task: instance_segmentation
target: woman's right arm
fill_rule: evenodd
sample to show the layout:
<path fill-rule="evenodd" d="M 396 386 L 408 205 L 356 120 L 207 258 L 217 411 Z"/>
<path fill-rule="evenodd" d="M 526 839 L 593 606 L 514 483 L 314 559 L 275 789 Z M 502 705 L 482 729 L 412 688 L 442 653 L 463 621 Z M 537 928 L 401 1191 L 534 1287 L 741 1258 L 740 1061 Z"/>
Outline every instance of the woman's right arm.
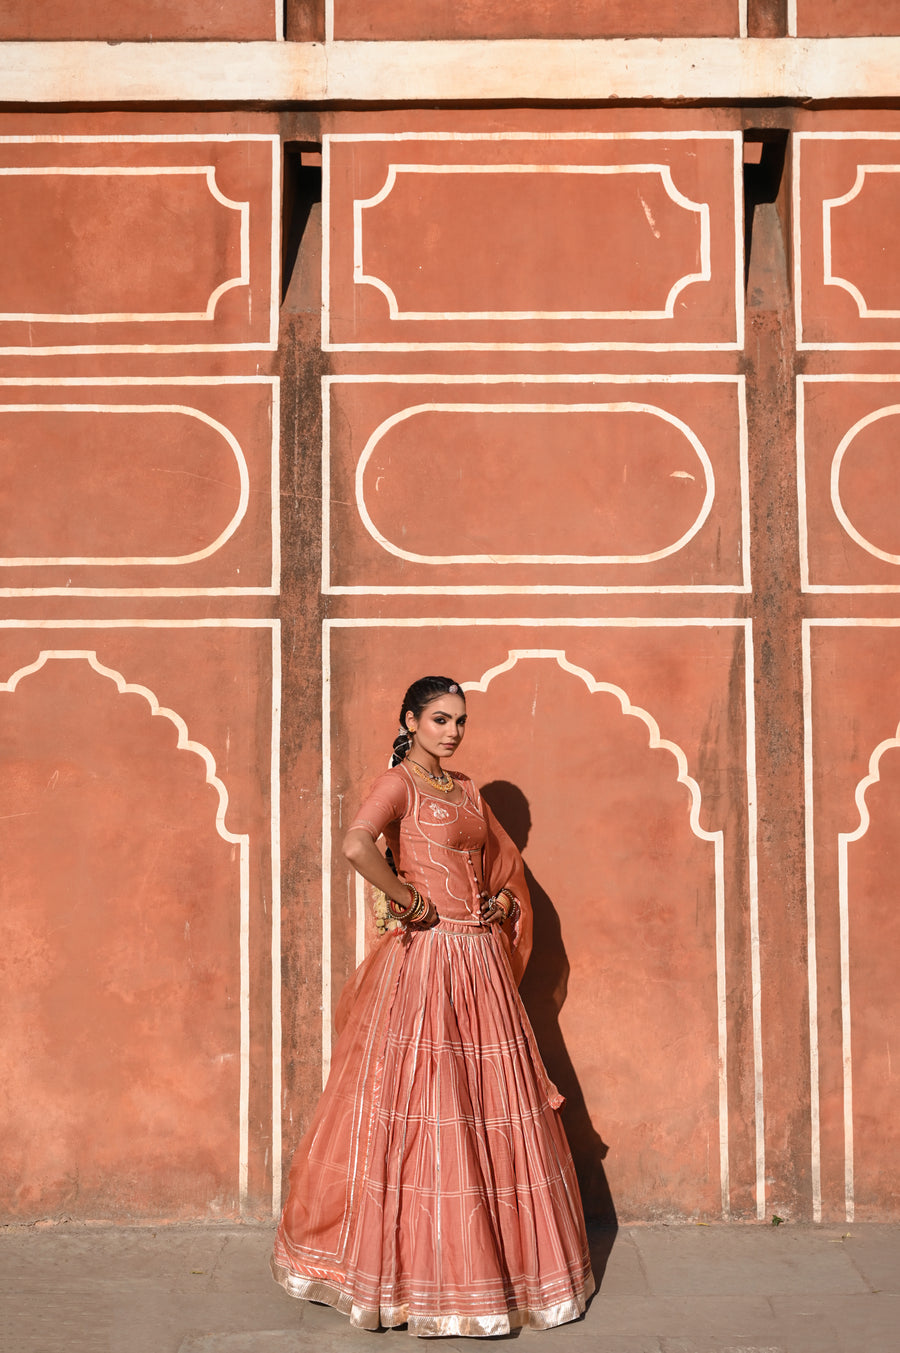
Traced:
<path fill-rule="evenodd" d="M 371 787 L 367 798 L 352 821 L 344 839 L 343 854 L 362 877 L 381 891 L 404 912 L 410 908 L 413 898 L 410 890 L 391 869 L 375 842 L 389 824 L 402 818 L 409 808 L 409 792 L 403 776 L 396 772 L 388 771 L 378 778 Z M 436 916 L 430 902 L 426 915 L 417 919 L 416 925 L 429 925 Z"/>
<path fill-rule="evenodd" d="M 410 891 L 399 879 L 391 869 L 369 832 L 361 828 L 351 828 L 344 837 L 343 854 L 360 875 L 403 909 L 409 908 L 411 899 Z"/>

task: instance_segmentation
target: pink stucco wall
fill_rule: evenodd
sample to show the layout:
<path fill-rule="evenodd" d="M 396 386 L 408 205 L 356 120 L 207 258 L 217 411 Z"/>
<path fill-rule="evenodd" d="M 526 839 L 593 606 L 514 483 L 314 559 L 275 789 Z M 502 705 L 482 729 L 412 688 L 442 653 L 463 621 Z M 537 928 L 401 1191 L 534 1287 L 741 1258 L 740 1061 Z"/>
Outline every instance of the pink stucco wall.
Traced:
<path fill-rule="evenodd" d="M 551 1071 L 568 1097 L 567 1122 L 589 1210 L 608 1219 L 895 1218 L 897 1194 L 892 810 L 900 712 L 891 689 L 900 619 L 893 449 L 900 380 L 900 280 L 893 246 L 900 126 L 896 112 L 781 108 L 393 108 L 5 113 L 0 118 L 0 214 L 8 243 L 1 262 L 0 727 L 4 872 L 0 1170 L 6 1219 L 265 1216 L 327 1070 L 333 1005 L 372 936 L 367 899 L 336 850 L 346 813 L 384 762 L 402 689 L 425 670 L 449 671 L 468 687 L 472 726 L 460 757 L 522 846 L 534 889 L 537 946 L 523 990 Z M 334 3 L 336 37 L 501 36 L 510 9 L 437 6 L 422 33 L 423 7 Z M 267 9 L 216 9 L 221 26 L 151 36 L 266 37 Z M 558 6 L 515 8 L 522 35 L 556 28 Z M 703 32 L 735 33 L 737 6 L 708 5 Z M 89 30 L 20 32 L 7 4 L 5 37 L 85 36 Z M 588 35 L 595 6 L 575 8 Z"/>

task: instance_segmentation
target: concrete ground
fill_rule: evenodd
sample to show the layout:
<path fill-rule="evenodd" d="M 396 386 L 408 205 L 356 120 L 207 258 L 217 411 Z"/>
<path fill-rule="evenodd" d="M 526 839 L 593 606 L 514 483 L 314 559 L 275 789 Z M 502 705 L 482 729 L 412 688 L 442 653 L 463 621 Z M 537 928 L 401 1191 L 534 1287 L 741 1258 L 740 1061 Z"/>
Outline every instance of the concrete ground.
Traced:
<path fill-rule="evenodd" d="M 628 1227 L 595 1236 L 599 1290 L 583 1320 L 548 1332 L 522 1331 L 521 1353 L 804 1353 L 897 1353 L 900 1348 L 900 1225 L 784 1226 L 674 1226 Z M 267 1264 L 272 1228 L 249 1226 L 120 1228 L 62 1225 L 0 1228 L 0 1350 L 7 1353 L 313 1353 L 394 1353 L 411 1348 L 406 1332 L 360 1333 L 332 1310 L 290 1299 L 270 1280 Z M 440 1347 L 472 1353 L 478 1343 L 448 1338 Z"/>

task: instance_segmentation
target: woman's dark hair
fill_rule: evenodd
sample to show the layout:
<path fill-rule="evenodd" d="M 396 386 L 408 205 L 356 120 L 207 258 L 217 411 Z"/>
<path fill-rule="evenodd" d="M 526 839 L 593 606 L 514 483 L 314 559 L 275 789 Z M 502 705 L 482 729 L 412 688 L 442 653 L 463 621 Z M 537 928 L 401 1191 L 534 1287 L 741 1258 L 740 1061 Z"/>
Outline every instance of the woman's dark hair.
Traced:
<path fill-rule="evenodd" d="M 417 720 L 426 706 L 444 694 L 458 695 L 465 701 L 465 694 L 460 684 L 450 678 L 442 676 L 426 676 L 411 684 L 404 697 L 399 717 L 400 729 L 394 743 L 390 765 L 395 766 L 403 760 L 411 745 L 411 740 L 406 724 L 406 715 L 409 711 Z"/>

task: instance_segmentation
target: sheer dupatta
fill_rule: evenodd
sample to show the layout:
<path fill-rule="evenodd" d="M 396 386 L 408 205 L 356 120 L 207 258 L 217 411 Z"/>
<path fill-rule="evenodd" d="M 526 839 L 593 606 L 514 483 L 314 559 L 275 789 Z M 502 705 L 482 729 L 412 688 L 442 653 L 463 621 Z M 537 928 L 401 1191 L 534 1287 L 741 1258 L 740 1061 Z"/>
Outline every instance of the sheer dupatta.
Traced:
<path fill-rule="evenodd" d="M 469 782 L 475 796 L 473 800 L 484 818 L 487 828 L 487 836 L 483 858 L 483 871 L 486 890 L 492 896 L 505 886 L 514 894 L 518 904 L 517 912 L 502 930 L 509 943 L 511 968 L 517 985 L 521 982 L 532 949 L 532 909 L 521 855 L 509 836 L 497 820 L 490 808 L 473 785 Z"/>

